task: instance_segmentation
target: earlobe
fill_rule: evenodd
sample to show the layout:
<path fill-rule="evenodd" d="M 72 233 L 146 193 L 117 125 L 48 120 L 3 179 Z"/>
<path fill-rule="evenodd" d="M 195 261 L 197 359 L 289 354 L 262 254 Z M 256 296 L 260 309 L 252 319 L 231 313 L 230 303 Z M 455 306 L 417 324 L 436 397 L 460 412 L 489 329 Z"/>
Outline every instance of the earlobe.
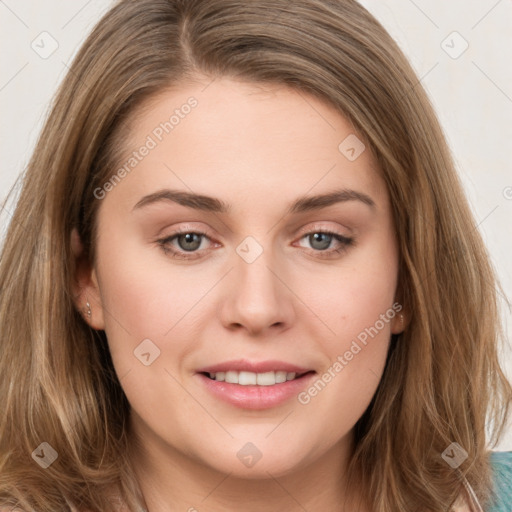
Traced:
<path fill-rule="evenodd" d="M 404 280 L 399 277 L 395 293 L 394 302 L 392 308 L 395 314 L 391 321 L 391 333 L 396 335 L 401 334 L 407 329 L 410 321 L 410 312 L 408 306 L 408 302 L 406 298 L 407 295 L 404 288 Z"/>
<path fill-rule="evenodd" d="M 70 238 L 70 243 L 73 260 L 72 292 L 75 307 L 81 314 L 88 325 L 97 330 L 104 330 L 104 321 L 103 310 L 100 291 L 96 270 L 91 267 L 90 263 L 77 230 L 73 228 Z"/>
<path fill-rule="evenodd" d="M 399 334 L 403 333 L 406 329 L 408 324 L 408 317 L 402 306 L 402 309 L 397 313 L 396 313 L 391 322 L 391 330 L 392 334 Z"/>

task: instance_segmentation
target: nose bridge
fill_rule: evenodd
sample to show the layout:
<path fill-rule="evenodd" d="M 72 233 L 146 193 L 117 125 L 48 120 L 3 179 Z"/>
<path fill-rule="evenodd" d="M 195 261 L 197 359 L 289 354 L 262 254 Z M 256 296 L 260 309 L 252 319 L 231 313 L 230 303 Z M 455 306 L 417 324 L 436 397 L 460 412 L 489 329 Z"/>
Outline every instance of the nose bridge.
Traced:
<path fill-rule="evenodd" d="M 289 324 L 293 311 L 289 295 L 286 288 L 278 277 L 280 265 L 271 246 L 271 237 L 265 237 L 261 235 L 261 242 L 254 236 L 247 236 L 236 248 L 236 253 L 234 257 L 234 270 L 232 274 L 234 281 L 229 298 L 223 312 L 223 322 L 231 324 L 241 324 L 253 333 L 276 324 Z"/>
<path fill-rule="evenodd" d="M 276 286 L 276 278 L 274 274 L 271 270 L 276 266 L 275 254 L 271 245 L 271 237 L 266 237 L 260 236 L 259 240 L 252 236 L 248 236 L 236 247 L 237 258 L 235 258 L 235 272 L 238 284 L 237 288 L 240 293 L 254 300 L 259 298 L 263 298 L 267 301 L 276 299 L 276 294 L 279 293 Z"/>

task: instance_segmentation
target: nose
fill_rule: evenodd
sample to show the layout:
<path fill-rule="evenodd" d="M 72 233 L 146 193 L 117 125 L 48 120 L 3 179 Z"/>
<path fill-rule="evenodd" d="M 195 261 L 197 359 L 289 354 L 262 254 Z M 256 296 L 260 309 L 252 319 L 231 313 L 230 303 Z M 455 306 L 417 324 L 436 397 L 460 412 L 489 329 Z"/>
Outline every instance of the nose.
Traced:
<path fill-rule="evenodd" d="M 269 250 L 264 250 L 260 256 L 250 264 L 237 254 L 234 255 L 234 267 L 228 276 L 229 284 L 224 291 L 225 295 L 221 308 L 220 317 L 224 326 L 231 330 L 244 330 L 252 336 L 264 334 L 268 331 L 282 331 L 288 329 L 293 323 L 295 315 L 293 300 L 293 293 L 286 283 L 285 271 L 277 263 Z"/>

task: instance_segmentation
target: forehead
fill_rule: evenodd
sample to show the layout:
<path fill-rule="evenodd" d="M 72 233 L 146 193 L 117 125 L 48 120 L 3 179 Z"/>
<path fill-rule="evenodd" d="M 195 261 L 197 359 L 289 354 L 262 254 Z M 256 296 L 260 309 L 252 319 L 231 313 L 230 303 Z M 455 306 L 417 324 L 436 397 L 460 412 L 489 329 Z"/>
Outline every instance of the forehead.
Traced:
<path fill-rule="evenodd" d="M 304 92 L 295 90 L 281 84 L 257 84 L 220 78 L 211 81 L 191 82 L 162 92 L 148 100 L 129 120 L 122 143 L 123 151 L 117 168 L 126 170 L 121 183 L 108 195 L 135 204 L 135 196 L 153 193 L 162 188 L 180 189 L 223 199 L 230 204 L 257 205 L 261 208 L 272 199 L 288 204 L 297 197 L 302 197 L 310 191 L 315 194 L 342 188 L 361 191 L 381 201 L 386 199 L 386 190 L 371 152 L 349 121 L 329 104 Z"/>

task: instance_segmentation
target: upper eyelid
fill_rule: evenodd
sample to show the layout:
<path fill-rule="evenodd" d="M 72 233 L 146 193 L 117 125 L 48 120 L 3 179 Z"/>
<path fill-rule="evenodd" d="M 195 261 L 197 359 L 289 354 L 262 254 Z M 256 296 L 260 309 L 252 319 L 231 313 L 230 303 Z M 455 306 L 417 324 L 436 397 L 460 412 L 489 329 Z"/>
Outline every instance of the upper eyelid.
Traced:
<path fill-rule="evenodd" d="M 176 228 L 174 232 L 166 236 L 162 237 L 162 239 L 168 239 L 176 236 L 180 234 L 193 233 L 200 234 L 207 237 L 211 238 L 215 238 L 210 229 L 198 228 L 192 226 L 186 225 L 184 226 L 180 226 Z M 308 234 L 319 232 L 330 232 L 349 238 L 351 234 L 346 234 L 341 233 L 335 228 L 324 226 L 318 224 L 308 227 L 299 229 L 299 236 L 303 237 Z"/>
<path fill-rule="evenodd" d="M 300 229 L 299 232 L 302 235 L 311 233 L 316 232 L 334 232 L 339 235 L 348 237 L 352 235 L 350 234 L 345 235 L 340 232 L 340 228 L 336 228 L 319 224 L 314 224 L 314 225 Z M 344 227 L 348 231 L 352 231 L 348 227 Z"/>

